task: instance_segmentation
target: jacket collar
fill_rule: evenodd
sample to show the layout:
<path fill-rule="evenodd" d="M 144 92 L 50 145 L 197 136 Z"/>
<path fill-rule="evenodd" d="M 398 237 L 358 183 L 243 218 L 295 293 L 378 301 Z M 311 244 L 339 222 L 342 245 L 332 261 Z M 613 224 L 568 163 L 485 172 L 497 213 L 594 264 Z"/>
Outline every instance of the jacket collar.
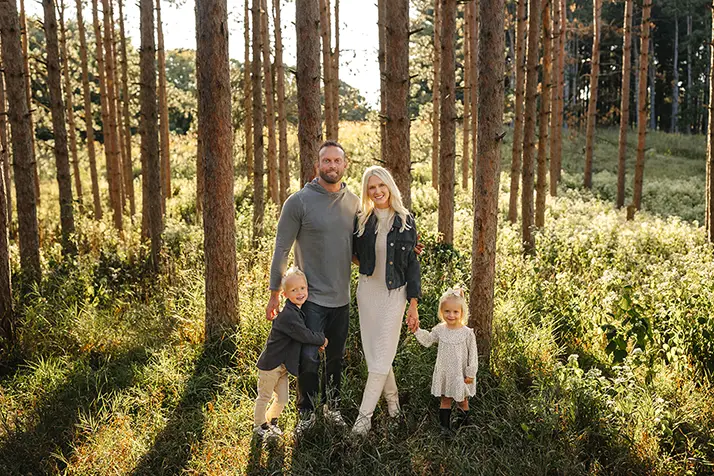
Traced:
<path fill-rule="evenodd" d="M 373 211 L 369 217 L 365 225 L 365 229 L 373 230 L 376 226 L 376 222 L 377 220 L 376 215 Z M 397 214 L 395 214 L 391 230 L 400 229 L 402 225 L 401 217 Z"/>
<path fill-rule="evenodd" d="M 302 315 L 303 313 L 302 309 L 297 306 L 289 300 L 286 300 L 285 305 L 285 309 L 289 309 L 294 312 L 296 312 Z"/>

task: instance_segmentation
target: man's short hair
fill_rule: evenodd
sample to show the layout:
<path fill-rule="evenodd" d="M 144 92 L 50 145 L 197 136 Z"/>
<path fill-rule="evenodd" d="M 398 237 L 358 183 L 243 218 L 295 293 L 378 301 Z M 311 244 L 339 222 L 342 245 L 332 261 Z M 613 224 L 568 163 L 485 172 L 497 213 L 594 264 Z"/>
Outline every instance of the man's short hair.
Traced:
<path fill-rule="evenodd" d="M 347 155 L 342 145 L 338 142 L 334 140 L 325 140 L 320 146 L 318 150 L 318 159 L 319 159 L 321 151 L 325 148 L 330 147 L 336 147 L 343 151 L 343 155 Z"/>

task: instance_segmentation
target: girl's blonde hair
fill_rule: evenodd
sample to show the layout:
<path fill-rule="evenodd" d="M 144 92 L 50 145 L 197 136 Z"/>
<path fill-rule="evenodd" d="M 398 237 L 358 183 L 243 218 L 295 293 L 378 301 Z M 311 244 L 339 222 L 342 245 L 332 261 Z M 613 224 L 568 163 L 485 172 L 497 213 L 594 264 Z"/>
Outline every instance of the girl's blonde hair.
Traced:
<path fill-rule="evenodd" d="M 469 317 L 468 305 L 463 288 L 458 285 L 452 288 L 448 288 L 442 295 L 439 301 L 438 316 L 441 321 L 444 321 L 442 310 L 443 303 L 448 300 L 454 300 L 460 304 L 462 312 L 462 324 L 465 325 L 468 323 L 468 315 Z"/>
<path fill-rule="evenodd" d="M 402 222 L 400 232 L 410 228 L 407 224 L 408 210 L 403 204 L 401 193 L 398 188 L 392 176 L 388 170 L 380 166 L 375 165 L 366 169 L 363 175 L 362 180 L 361 209 L 358 213 L 357 236 L 362 236 L 367 222 L 374 209 L 374 205 L 368 194 L 368 183 L 370 177 L 375 176 L 381 180 L 388 187 L 390 194 L 389 203 L 390 207 L 400 218 Z"/>

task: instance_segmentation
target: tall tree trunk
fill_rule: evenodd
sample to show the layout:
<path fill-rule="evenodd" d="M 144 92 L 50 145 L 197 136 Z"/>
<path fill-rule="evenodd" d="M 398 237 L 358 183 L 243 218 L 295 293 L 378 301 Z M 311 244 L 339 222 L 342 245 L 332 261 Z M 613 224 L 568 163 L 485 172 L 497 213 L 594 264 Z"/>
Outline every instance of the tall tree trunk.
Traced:
<path fill-rule="evenodd" d="M 522 240 L 525 253 L 533 253 L 535 249 L 535 238 L 533 234 L 534 216 L 534 173 L 535 139 L 538 87 L 538 42 L 540 27 L 540 17 L 541 13 L 540 0 L 529 0 L 528 37 L 526 75 L 524 137 L 523 153 L 521 209 L 522 217 Z"/>
<path fill-rule="evenodd" d="M 116 165 L 119 175 L 121 205 L 122 213 L 126 209 L 127 201 L 129 201 L 128 192 L 128 187 L 126 183 L 127 178 L 124 172 L 125 156 L 124 137 L 124 132 L 122 126 L 121 101 L 120 97 L 119 58 L 116 47 L 117 43 L 115 28 L 114 3 L 115 0 L 109 0 L 109 15 L 111 22 L 109 29 L 107 30 L 111 40 L 111 59 L 114 66 L 113 81 L 113 88 L 115 119 L 116 126 L 114 130 L 117 162 Z"/>
<path fill-rule="evenodd" d="M 562 127 L 562 102 L 563 98 L 564 50 L 565 24 L 562 20 L 561 5 L 561 0 L 553 0 L 553 34 L 551 96 L 551 105 L 550 148 L 549 190 L 551 196 L 557 196 L 557 186 L 559 178 L 560 163 L 560 154 Z"/>
<path fill-rule="evenodd" d="M 10 195 L 9 190 L 5 186 L 6 182 L 5 177 L 6 171 L 5 167 L 0 167 L 0 337 L 2 337 L 0 343 L 4 344 L 0 348 L 9 346 L 14 340 L 14 328 L 15 321 L 12 304 L 13 300 L 12 295 L 11 274 L 9 254 L 8 223 L 10 223 L 8 213 L 9 209 L 7 197 Z M 5 106 L 4 101 L 4 94 L 2 94 L 0 106 L 0 113 L 4 113 Z M 3 145 L 0 155 L 6 158 L 6 150 Z M 0 138 L 4 133 L 4 123 L 0 127 Z M 0 91 L 2 91 L 2 76 L 0 73 Z"/>
<path fill-rule="evenodd" d="M 158 92 L 159 106 L 160 147 L 161 163 L 161 175 L 163 198 L 163 205 L 165 213 L 166 199 L 171 198 L 172 194 L 171 187 L 170 143 L 169 132 L 169 122 L 167 93 L 166 60 L 164 42 L 163 27 L 161 17 L 161 0 L 156 0 L 156 15 L 157 41 L 158 45 L 157 52 L 159 88 Z"/>
<path fill-rule="evenodd" d="M 252 180 L 254 171 L 253 144 L 252 91 L 251 73 L 250 48 L 250 21 L 249 0 L 244 0 L 244 87 L 243 91 L 244 97 L 244 112 L 245 116 L 244 129 L 245 153 L 248 179 Z"/>
<path fill-rule="evenodd" d="M 86 137 L 91 179 L 94 214 L 95 219 L 101 220 L 103 215 L 101 200 L 99 190 L 93 122 L 91 92 L 89 78 L 87 44 L 84 23 L 82 13 L 82 0 L 76 0 L 77 20 L 80 45 L 80 57 L 82 72 L 82 83 L 84 102 L 84 109 Z"/>
<path fill-rule="evenodd" d="M 65 108 L 62 100 L 61 79 L 57 24 L 54 0 L 43 0 L 45 38 L 47 55 L 47 81 L 54 139 L 54 150 L 57 172 L 57 179 L 59 191 L 60 216 L 63 253 L 70 254 L 75 253 L 74 236 L 75 228 L 74 224 L 72 187 L 65 119 Z"/>
<path fill-rule="evenodd" d="M 453 244 L 453 238 L 455 167 L 455 136 L 456 122 L 455 99 L 455 34 L 456 12 L 456 0 L 441 0 L 442 23 L 441 36 L 441 56 L 440 103 L 441 107 L 440 116 L 440 146 L 438 231 L 442 242 L 446 244 Z"/>
<path fill-rule="evenodd" d="M 648 70 L 650 86 L 649 91 L 650 113 L 650 121 L 649 128 L 654 131 L 657 129 L 657 118 L 655 106 L 656 104 L 656 70 L 654 58 L 655 54 L 653 41 L 650 35 L 649 45 L 649 49 L 652 53 L 648 56 L 649 66 Z"/>
<path fill-rule="evenodd" d="M 130 206 L 130 216 L 134 216 L 136 212 L 135 195 L 133 181 L 133 167 L 131 145 L 131 137 L 130 114 L 129 106 L 131 99 L 129 95 L 128 82 L 128 65 L 125 30 L 124 25 L 123 0 L 118 0 L 119 12 L 120 41 L 121 55 L 121 100 L 123 124 L 118 125 L 123 132 L 124 151 L 123 158 L 123 162 L 125 194 L 128 197 Z"/>
<path fill-rule="evenodd" d="M 28 37 L 26 16 L 24 4 L 25 0 L 20 0 L 20 22 L 24 71 L 25 91 L 28 106 L 30 125 L 32 133 L 30 139 L 33 151 L 35 147 L 35 135 L 33 115 L 31 78 L 29 66 L 29 41 Z M 35 157 L 33 157 L 34 163 L 32 164 L 33 168 L 35 193 L 37 206 L 39 206 L 41 202 L 39 167 Z"/>
<path fill-rule="evenodd" d="M 333 90 L 332 94 L 333 98 L 333 120 L 334 130 L 332 136 L 335 140 L 339 140 L 339 127 L 340 97 L 339 90 L 340 86 L 339 73 L 340 41 L 339 10 L 340 0 L 335 0 L 334 11 L 334 18 L 335 44 L 332 53 L 332 60 L 331 62 L 333 70 L 332 77 Z"/>
<path fill-rule="evenodd" d="M 685 106 L 687 113 L 687 134 L 691 134 L 692 132 L 693 101 L 694 98 L 692 94 L 692 51 L 691 47 L 692 29 L 692 16 L 687 14 L 687 86 L 685 98 Z"/>
<path fill-rule="evenodd" d="M 148 212 L 149 235 L 151 240 L 151 260 L 154 270 L 158 271 L 160 264 L 160 253 L 162 244 L 163 220 L 161 208 L 162 186 L 160 170 L 161 166 L 159 153 L 158 132 L 156 50 L 154 39 L 154 0 L 140 0 L 140 31 L 141 39 L 140 62 L 141 82 L 140 86 L 141 144 L 142 163 L 145 164 L 145 174 L 142 178 L 147 181 L 147 189 L 148 195 L 141 198 L 145 203 L 143 209 Z"/>
<path fill-rule="evenodd" d="M 112 52 L 112 37 L 111 33 L 113 21 L 109 4 L 109 0 L 102 0 L 103 9 L 104 33 L 103 39 L 104 45 L 105 87 L 108 123 L 104 124 L 105 135 L 109 131 L 108 136 L 105 140 L 105 153 L 107 157 L 108 172 L 112 177 L 110 184 L 110 193 L 113 209 L 113 220 L 115 228 L 121 231 L 123 228 L 122 197 L 121 193 L 122 177 L 120 166 L 120 153 L 116 115 L 115 78 L 115 71 L 114 58 Z"/>
<path fill-rule="evenodd" d="M 8 103 L 8 118 L 10 123 L 13 155 L 13 169 L 15 181 L 18 223 L 21 272 L 28 282 L 39 282 L 41 275 L 35 180 L 34 170 L 35 162 L 32 137 L 33 132 L 26 89 L 22 47 L 20 39 L 20 24 L 15 3 L 10 1 L 2 1 L 0 5 L 0 30 L 2 54 Z"/>
<path fill-rule="evenodd" d="M 297 79 L 298 101 L 298 138 L 300 154 L 301 174 L 301 184 L 305 184 L 315 176 L 315 161 L 318 155 L 319 144 L 322 139 L 320 116 L 320 55 L 319 16 L 319 5 L 318 0 L 296 0 Z"/>
<path fill-rule="evenodd" d="M 270 36 L 267 5 L 267 0 L 261 0 L 261 18 L 260 22 L 261 42 L 263 57 L 263 62 L 266 105 L 266 114 L 265 121 L 267 126 L 268 134 L 267 167 L 268 166 L 267 174 L 269 195 L 272 202 L 279 205 L 280 204 L 279 191 L 279 174 L 277 152 L 277 143 L 275 123 L 275 98 L 271 65 L 270 50 Z"/>
<path fill-rule="evenodd" d="M 590 84 L 590 89 L 587 121 L 586 134 L 586 150 L 584 177 L 584 187 L 588 189 L 592 188 L 592 171 L 593 161 L 594 133 L 597 117 L 597 105 L 600 53 L 601 10 L 602 6 L 602 0 L 594 0 L 593 5 L 593 41 L 591 61 Z"/>
<path fill-rule="evenodd" d="M 468 7 L 472 2 L 468 2 L 464 4 L 463 39 L 463 55 L 464 59 L 463 76 L 463 115 L 462 124 L 463 128 L 462 139 L 462 161 L 461 166 L 462 184 L 462 189 L 468 190 L 469 166 L 471 126 L 471 107 L 470 94 L 473 89 L 470 82 L 470 70 L 472 61 L 470 45 L 471 41 L 470 34 L 472 20 L 468 13 Z"/>
<path fill-rule="evenodd" d="M 618 176 L 616 205 L 618 209 L 624 207 L 625 195 L 626 161 L 627 133 L 629 128 L 630 85 L 632 20 L 633 6 L 633 0 L 625 0 L 623 51 L 622 80 L 621 93 L 620 118 L 619 144 L 618 157 Z"/>
<path fill-rule="evenodd" d="M 202 129 L 205 122 L 198 120 L 196 130 L 196 214 L 198 223 L 203 223 L 203 215 L 205 191 L 204 142 L 205 133 Z M 196 55 L 195 62 L 196 78 L 200 78 L 200 74 L 201 63 Z M 197 102 L 197 111 L 202 108 L 201 103 L 203 96 L 197 92 L 196 96 Z M 199 20 L 198 13 L 198 9 L 194 7 L 195 23 L 197 26 Z M 245 75 L 244 80 L 250 82 L 249 71 L 244 71 Z M 248 23 L 247 1 L 245 3 L 246 9 L 244 17 Z M 252 154 L 248 169 L 252 175 Z M 199 31 L 196 29 L 196 42 L 198 45 L 199 39 Z M 246 56 L 249 56 L 249 48 L 246 47 Z M 247 112 L 247 117 L 250 118 L 250 112 Z M 247 62 L 243 68 L 248 68 Z M 249 174 L 249 180 L 253 176 Z M 248 25 L 246 22 L 246 29 Z"/>
<path fill-rule="evenodd" d="M 524 96 L 526 69 L 525 58 L 527 25 L 526 20 L 526 8 L 527 0 L 517 0 L 516 51 L 515 68 L 516 72 L 515 93 L 515 116 L 512 147 L 511 172 L 510 176 L 511 180 L 508 217 L 510 222 L 516 224 L 518 216 L 518 196 L 521 167 L 521 160 L 523 152 L 524 102 Z"/>
<path fill-rule="evenodd" d="M 204 242 L 206 269 L 206 324 L 205 331 L 207 339 L 217 339 L 225 331 L 235 326 L 239 320 L 235 236 L 235 213 L 233 203 L 234 174 L 233 167 L 231 112 L 231 91 L 228 46 L 228 20 L 226 0 L 197 0 L 198 34 L 197 56 L 202 65 L 199 69 L 200 74 L 197 83 L 199 93 L 205 95 L 200 103 L 199 120 L 204 122 L 202 129 L 206 133 L 204 142 L 206 190 L 204 214 Z M 259 2 L 253 1 L 254 36 L 259 30 Z M 258 59 L 257 65 L 260 70 L 259 51 L 254 43 L 254 60 Z"/>
<path fill-rule="evenodd" d="M 252 64 L 253 122 L 254 167 L 253 208 L 253 243 L 257 244 L 258 240 L 262 237 L 264 213 L 264 166 L 263 131 L 264 123 L 262 93 L 262 73 L 261 48 L 262 44 L 261 23 L 261 0 L 253 0 L 252 7 Z"/>
<path fill-rule="evenodd" d="M 552 64 L 552 37 L 550 8 L 552 0 L 544 0 L 542 7 L 543 57 L 543 65 L 540 100 L 538 158 L 536 192 L 535 221 L 536 227 L 541 228 L 545 225 L 545 207 L 547 191 L 547 181 L 548 163 L 547 150 L 549 135 L 549 117 L 551 112 Z"/>
<path fill-rule="evenodd" d="M 675 11 L 674 23 L 675 29 L 673 51 L 673 71 L 672 94 L 672 108 L 670 126 L 670 132 L 677 133 L 679 132 L 678 126 L 679 106 L 679 34 L 678 15 Z"/>
<path fill-rule="evenodd" d="M 98 10 L 98 0 L 92 0 L 93 27 L 96 44 L 95 49 L 100 96 L 100 101 L 102 128 L 103 144 L 106 168 L 106 176 L 109 190 L 110 208 L 115 211 L 118 198 L 114 193 L 119 188 L 113 184 L 114 178 L 114 172 L 111 161 L 110 149 L 112 141 L 110 139 L 112 132 L 109 126 L 109 115 L 108 96 L 106 84 L 106 69 L 105 65 L 102 33 Z M 148 220 L 148 212 L 144 211 L 145 220 Z M 116 214 L 112 215 L 116 218 Z M 144 228 L 148 230 L 148 226 Z"/>
<path fill-rule="evenodd" d="M 709 74 L 708 81 L 709 98 L 708 109 L 707 140 L 706 173 L 705 208 L 705 224 L 707 240 L 711 243 L 714 243 L 714 148 L 714 74 Z M 714 47 L 710 46 L 709 72 L 714 71 Z M 710 45 L 714 45 L 714 21 L 712 21 L 711 32 L 711 41 Z M 714 9 L 714 2 L 712 6 Z"/>
<path fill-rule="evenodd" d="M 438 190 L 439 178 L 439 131 L 441 122 L 440 119 L 440 95 L 441 87 L 440 83 L 441 67 L 441 27 L 442 23 L 441 16 L 441 0 L 434 0 L 434 42 L 433 65 L 432 107 L 433 108 L 432 117 L 432 187 Z"/>
<path fill-rule="evenodd" d="M 77 194 L 77 202 L 82 205 L 83 197 L 83 192 L 79 164 L 77 147 L 76 130 L 74 113 L 73 89 L 70 81 L 69 66 L 69 62 L 67 48 L 67 38 L 64 14 L 65 10 L 64 0 L 60 0 L 59 13 L 60 41 L 62 61 L 62 72 L 64 81 L 65 95 L 65 103 L 67 114 L 67 120 L 69 144 L 70 148 L 72 169 L 74 176 L 74 181 Z"/>
<path fill-rule="evenodd" d="M 331 27 L 330 0 L 320 0 L 320 31 L 322 39 L 323 72 L 324 84 L 324 102 L 326 135 L 328 139 L 333 139 L 333 135 L 335 131 L 332 112 L 334 107 L 333 104 L 333 78 L 332 80 L 333 69 L 331 63 Z"/>
<path fill-rule="evenodd" d="M 566 82 L 565 81 L 565 68 L 567 29 L 567 5 L 566 0 L 561 0 L 561 29 L 559 63 L 559 78 L 558 82 L 559 94 L 559 105 L 557 119 L 557 135 L 555 152 L 553 156 L 557 162 L 555 167 L 557 175 L 556 183 L 561 180 L 562 166 L 562 137 L 564 121 L 565 103 L 565 98 L 568 97 L 565 91 Z M 557 183 L 554 192 L 557 193 Z"/>
<path fill-rule="evenodd" d="M 278 164 L 280 179 L 280 190 L 279 197 L 281 206 L 288 197 L 290 181 L 288 155 L 287 128 L 287 119 L 285 105 L 285 76 L 283 60 L 282 28 L 281 23 L 281 11 L 280 0 L 273 0 L 274 21 L 275 35 L 275 55 L 278 120 L 279 142 Z"/>
<path fill-rule="evenodd" d="M 388 52 L 386 56 L 385 94 L 386 104 L 386 133 L 389 140 L 386 144 L 386 154 L 383 158 L 386 167 L 390 170 L 401 193 L 405 206 L 411 207 L 411 195 L 410 122 L 408 112 L 409 90 L 409 0 L 390 0 L 386 5 L 385 18 L 386 22 L 384 50 Z"/>
<path fill-rule="evenodd" d="M 12 233 L 13 212 L 11 188 L 11 176 L 10 169 L 11 163 L 7 129 L 7 112 L 5 86 L 5 82 L 2 74 L 0 74 L 0 167 L 2 171 L 4 179 L 5 201 L 6 207 L 5 216 L 10 233 Z M 0 49 L 0 71 L 3 71 L 2 53 Z"/>
<path fill-rule="evenodd" d="M 644 0 L 642 15 L 640 42 L 639 77 L 638 141 L 634 180 L 633 201 L 634 210 L 640 210 L 641 206 L 645 152 L 645 145 L 647 114 L 647 105 L 645 96 L 647 92 L 648 54 L 650 43 L 650 15 L 652 4 L 652 0 Z M 651 87 L 654 91 L 654 82 Z"/>
<path fill-rule="evenodd" d="M 469 36 L 471 56 L 470 76 L 471 90 L 470 96 L 471 122 L 471 174 L 473 178 L 476 173 L 478 158 L 477 150 L 478 146 L 478 135 L 479 121 L 478 123 L 479 79 L 480 75 L 479 70 L 479 42 L 480 9 L 479 0 L 473 0 L 467 4 L 467 15 L 471 18 L 470 23 L 470 32 Z"/>
<path fill-rule="evenodd" d="M 380 158 L 386 157 L 387 138 L 386 125 L 386 87 L 385 83 L 386 67 L 386 53 L 385 49 L 386 41 L 385 37 L 386 33 L 386 10 L 387 0 L 377 0 L 378 14 L 378 58 L 380 82 L 380 112 L 379 116 L 380 130 Z"/>
<path fill-rule="evenodd" d="M 494 305 L 494 291 L 500 167 L 501 158 L 500 153 L 503 123 L 504 93 L 504 62 L 503 58 L 504 44 L 504 0 L 480 0 L 480 19 L 481 23 L 478 56 L 479 81 L 478 130 L 478 144 L 476 154 L 478 161 L 474 176 L 473 196 L 474 201 L 472 256 L 472 270 L 470 288 L 470 313 L 469 326 L 475 329 L 478 349 L 482 356 L 481 360 L 488 369 L 491 347 L 492 325 Z"/>

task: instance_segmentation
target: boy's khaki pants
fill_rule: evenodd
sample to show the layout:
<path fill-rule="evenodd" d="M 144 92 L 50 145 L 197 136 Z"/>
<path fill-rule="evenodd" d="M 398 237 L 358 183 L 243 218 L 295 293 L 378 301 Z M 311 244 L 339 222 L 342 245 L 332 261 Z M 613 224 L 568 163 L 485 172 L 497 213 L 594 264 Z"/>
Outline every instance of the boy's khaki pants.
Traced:
<path fill-rule="evenodd" d="M 255 428 L 278 417 L 288 402 L 289 396 L 288 373 L 283 363 L 274 369 L 266 371 L 259 369 L 258 391 L 258 395 L 255 401 L 254 422 Z M 273 402 L 267 410 L 266 409 L 273 395 L 275 396 Z"/>

